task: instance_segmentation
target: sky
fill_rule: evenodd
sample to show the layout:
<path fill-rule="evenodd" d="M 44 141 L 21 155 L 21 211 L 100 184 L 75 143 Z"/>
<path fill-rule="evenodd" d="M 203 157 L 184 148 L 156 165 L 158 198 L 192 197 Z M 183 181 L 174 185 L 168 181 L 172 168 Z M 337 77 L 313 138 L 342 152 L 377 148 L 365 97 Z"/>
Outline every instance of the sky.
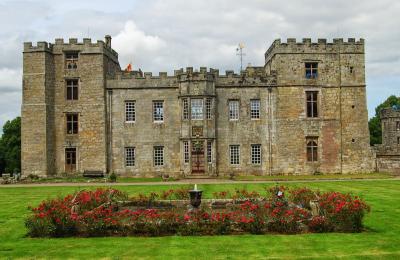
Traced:
<path fill-rule="evenodd" d="M 132 0 L 120 1 L 98 0 L 94 1 L 74 0 L 63 1 L 45 0 L 41 1 L 13 0 L 0 0 L 0 21 L 2 25 L 0 32 L 0 128 L 8 120 L 20 115 L 22 88 L 22 52 L 23 42 L 32 42 L 43 41 L 54 42 L 54 38 L 90 38 L 94 42 L 108 34 L 112 36 L 112 46 L 119 54 L 119 60 L 122 68 L 132 61 L 133 68 L 151 72 L 157 75 L 161 70 L 172 74 L 174 69 L 205 66 L 220 69 L 221 72 L 232 69 L 238 72 L 240 67 L 239 57 L 235 54 L 238 43 L 244 43 L 244 63 L 262 67 L 264 61 L 264 54 L 274 39 L 281 38 L 284 42 L 288 38 L 310 38 L 315 41 L 319 38 L 327 38 L 329 42 L 334 38 L 364 38 L 366 45 L 366 64 L 367 104 L 370 117 L 374 115 L 374 108 L 392 94 L 400 96 L 400 0 L 364 0 L 360 1 L 340 0 L 331 1 L 301 0 L 272 1 L 266 0 L 195 0 L 156 0 L 136 1 Z"/>

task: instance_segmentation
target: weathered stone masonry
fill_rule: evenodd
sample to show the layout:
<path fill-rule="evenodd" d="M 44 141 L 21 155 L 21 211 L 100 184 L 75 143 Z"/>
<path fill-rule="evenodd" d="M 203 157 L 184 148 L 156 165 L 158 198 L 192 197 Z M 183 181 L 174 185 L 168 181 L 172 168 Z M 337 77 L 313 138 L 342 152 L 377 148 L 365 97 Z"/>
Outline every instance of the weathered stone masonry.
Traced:
<path fill-rule="evenodd" d="M 309 38 L 297 43 L 295 39 L 288 39 L 286 44 L 277 39 L 265 53 L 265 65 L 261 67 L 248 67 L 238 75 L 229 70 L 222 76 L 218 70 L 201 67 L 198 71 L 191 68 L 176 70 L 173 76 L 161 71 L 158 76 L 138 71 L 127 72 L 120 69 L 117 53 L 111 48 L 111 37 L 107 36 L 105 42 L 92 43 L 89 38 L 80 43 L 75 38 L 66 43 L 61 39 L 56 39 L 55 45 L 41 42 L 34 46 L 30 43 L 24 44 L 23 104 L 22 109 L 22 174 L 52 175 L 67 172 L 101 171 L 130 176 L 154 176 L 163 173 L 176 176 L 205 175 L 254 174 L 258 175 L 368 172 L 374 169 L 373 155 L 369 146 L 365 86 L 364 41 L 335 39 L 332 44 L 321 38 L 314 44 Z M 66 100 L 68 80 L 78 80 L 78 99 Z M 67 118 L 69 114 L 78 114 L 78 134 L 67 133 Z M 160 112 L 154 108 L 154 102 L 162 102 L 163 121 L 155 122 L 152 114 Z M 317 112 L 310 117 L 307 102 L 312 92 Z M 126 121 L 126 102 L 134 107 L 134 120 Z M 163 151 L 163 165 L 155 164 L 155 152 L 161 147 Z M 76 54 L 75 67 L 70 67 L 68 58 L 71 53 Z M 308 76 L 308 66 L 316 66 L 316 75 Z M 196 106 L 200 105 L 200 118 L 195 118 Z M 251 116 L 254 111 L 259 112 L 259 118 Z M 186 103 L 188 117 L 184 115 Z M 252 154 L 259 154 L 259 160 Z M 236 150 L 238 157 L 232 154 Z"/>

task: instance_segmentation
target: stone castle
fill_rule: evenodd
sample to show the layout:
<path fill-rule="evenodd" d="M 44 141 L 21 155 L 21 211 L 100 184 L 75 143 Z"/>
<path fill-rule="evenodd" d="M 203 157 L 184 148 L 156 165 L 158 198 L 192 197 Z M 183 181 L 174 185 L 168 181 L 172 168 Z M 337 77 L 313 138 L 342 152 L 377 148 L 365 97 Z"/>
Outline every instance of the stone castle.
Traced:
<path fill-rule="evenodd" d="M 63 39 L 56 39 L 54 44 L 39 42 L 34 46 L 29 42 L 24 44 L 23 64 L 22 145 L 22 173 L 44 176 L 66 173 L 77 174 L 88 172 L 115 173 L 122 176 L 158 176 L 163 173 L 172 176 L 262 175 L 371 172 L 376 168 L 373 152 L 370 147 L 366 98 L 364 39 L 334 39 L 332 43 L 320 38 L 317 43 L 305 38 L 299 43 L 295 39 L 275 40 L 265 54 L 265 65 L 257 67 L 251 66 L 237 74 L 230 70 L 221 75 L 218 70 L 201 67 L 197 70 L 190 67 L 178 70 L 172 76 L 162 71 L 157 76 L 139 71 L 121 71 L 117 52 L 111 48 L 111 36 L 106 36 L 104 41 L 92 42 L 90 38 L 79 42 L 74 37 L 66 43 Z"/>

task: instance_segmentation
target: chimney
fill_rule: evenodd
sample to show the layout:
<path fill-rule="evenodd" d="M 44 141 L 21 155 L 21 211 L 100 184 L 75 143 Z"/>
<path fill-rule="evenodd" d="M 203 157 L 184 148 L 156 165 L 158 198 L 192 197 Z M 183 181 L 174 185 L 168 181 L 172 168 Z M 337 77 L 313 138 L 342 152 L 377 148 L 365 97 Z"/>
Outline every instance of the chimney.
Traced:
<path fill-rule="evenodd" d="M 111 48 L 111 36 L 110 35 L 106 35 L 105 38 L 105 43 L 107 47 Z"/>

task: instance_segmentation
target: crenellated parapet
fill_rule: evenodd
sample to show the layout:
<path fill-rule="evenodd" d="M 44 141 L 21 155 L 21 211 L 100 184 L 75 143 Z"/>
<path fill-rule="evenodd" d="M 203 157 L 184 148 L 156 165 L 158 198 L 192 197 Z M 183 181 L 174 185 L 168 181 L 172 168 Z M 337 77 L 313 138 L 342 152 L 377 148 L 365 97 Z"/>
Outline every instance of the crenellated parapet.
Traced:
<path fill-rule="evenodd" d="M 54 43 L 50 43 L 43 41 L 37 42 L 37 44 L 33 46 L 32 42 L 24 42 L 24 52 L 32 52 L 45 51 L 50 52 L 54 54 L 61 54 L 66 51 L 78 51 L 85 54 L 103 53 L 116 62 L 118 62 L 118 53 L 111 48 L 111 37 L 107 36 L 105 41 L 99 40 L 96 42 L 92 42 L 91 38 L 84 38 L 80 41 L 76 38 L 69 38 L 67 42 L 61 38 L 56 38 Z"/>
<path fill-rule="evenodd" d="M 317 42 L 312 42 L 311 38 L 303 38 L 302 41 L 298 41 L 294 38 L 288 38 L 286 42 L 282 42 L 281 39 L 276 39 L 265 53 L 265 64 L 276 54 L 295 53 L 308 53 L 312 54 L 325 53 L 364 53 L 364 39 L 360 38 L 358 41 L 354 38 L 349 38 L 345 41 L 341 38 L 334 38 L 332 42 L 329 42 L 325 39 L 318 39 Z"/>
<path fill-rule="evenodd" d="M 266 75 L 263 67 L 248 67 L 238 75 L 232 70 L 226 70 L 224 74 L 220 74 L 218 69 L 209 68 L 209 70 L 205 67 L 201 67 L 198 69 L 193 69 L 193 67 L 187 67 L 186 69 L 180 68 L 182 69 L 174 70 L 174 75 L 170 75 L 166 72 L 160 72 L 154 76 L 152 72 L 130 71 L 120 71 L 108 79 L 107 87 L 112 88 L 154 88 L 177 87 L 179 83 L 201 81 L 214 82 L 217 87 L 221 87 L 260 86 L 274 86 L 276 83 L 276 74 Z"/>

